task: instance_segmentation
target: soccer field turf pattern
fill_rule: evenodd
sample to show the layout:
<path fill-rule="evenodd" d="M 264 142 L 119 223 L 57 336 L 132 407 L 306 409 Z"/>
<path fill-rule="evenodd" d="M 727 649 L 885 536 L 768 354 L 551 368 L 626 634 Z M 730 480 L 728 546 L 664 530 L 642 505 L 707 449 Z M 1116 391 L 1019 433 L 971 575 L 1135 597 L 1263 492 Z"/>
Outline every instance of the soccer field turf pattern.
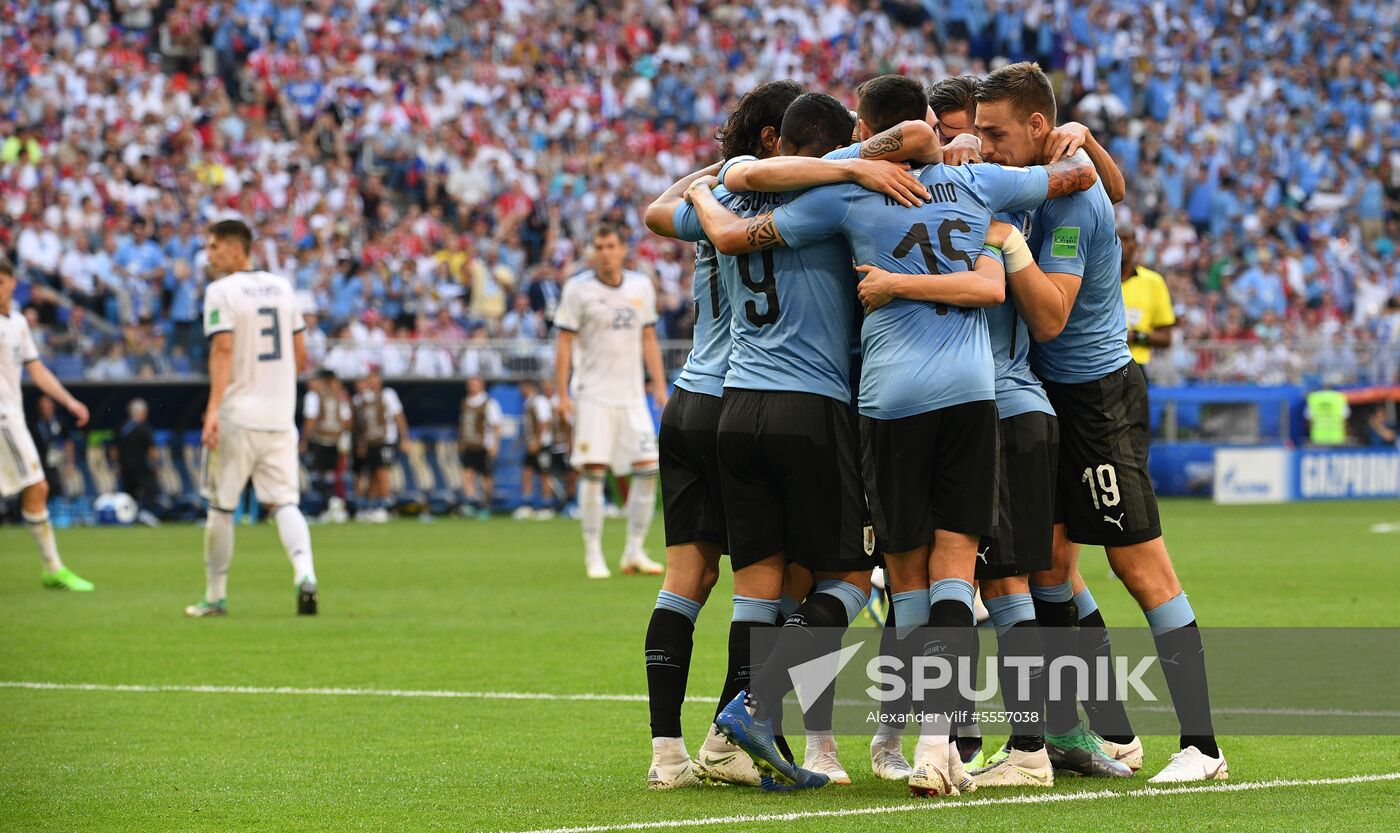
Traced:
<path fill-rule="evenodd" d="M 641 644 L 660 580 L 652 576 L 585 580 L 576 521 L 518 522 L 503 519 L 313 527 L 322 615 L 297 619 L 291 571 L 271 526 L 239 527 L 226 619 L 187 620 L 181 610 L 203 592 L 199 527 L 59 530 L 59 544 L 69 565 L 99 586 L 93 595 L 44 591 L 39 585 L 40 561 L 24 528 L 0 528 L 0 831 L 325 830 L 523 831 L 594 826 L 610 830 L 687 825 L 737 830 L 922 830 L 933 824 L 975 829 L 1094 830 L 1390 830 L 1400 828 L 1400 738 L 1348 738 L 1290 737 L 1222 737 L 1233 781 L 1178 793 L 1149 794 L 1144 783 L 1175 748 L 1175 738 L 1149 738 L 1146 771 L 1126 783 L 1062 779 L 1052 791 L 984 790 L 960 800 L 916 801 L 898 784 L 872 780 L 865 736 L 841 737 L 841 758 L 856 783 L 792 796 L 731 787 L 648 792 L 644 785 L 650 750 Z M 1190 500 L 1163 502 L 1168 544 L 1203 626 L 1400 626 L 1400 532 L 1372 532 L 1372 526 L 1400 521 L 1400 504 L 1374 501 L 1228 508 Z M 730 594 L 727 574 L 699 619 L 689 693 L 684 729 L 692 753 L 703 738 L 723 676 Z M 1142 617 L 1095 547 L 1088 549 L 1082 567 L 1110 626 L 1138 626 Z M 608 521 L 605 546 L 613 565 L 621 551 L 624 521 Z M 649 551 L 662 556 L 659 516 Z M 1059 800 L 1073 793 L 1093 793 L 1093 801 Z M 1345 781 L 1355 776 L 1389 776 L 1389 780 Z"/>

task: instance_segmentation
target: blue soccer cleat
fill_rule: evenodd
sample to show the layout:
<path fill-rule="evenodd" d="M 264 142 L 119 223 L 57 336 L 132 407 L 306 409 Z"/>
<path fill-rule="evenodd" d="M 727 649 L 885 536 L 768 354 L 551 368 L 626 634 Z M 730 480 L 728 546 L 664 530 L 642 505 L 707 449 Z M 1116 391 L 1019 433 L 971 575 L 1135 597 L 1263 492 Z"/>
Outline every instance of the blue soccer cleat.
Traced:
<path fill-rule="evenodd" d="M 717 728 L 730 741 L 741 748 L 752 757 L 761 774 L 760 783 L 765 790 L 779 792 L 822 787 L 830 781 L 826 775 L 804 769 L 787 760 L 779 751 L 775 742 L 771 721 L 758 718 L 751 714 L 746 706 L 747 692 L 741 692 L 721 712 L 716 721 Z"/>

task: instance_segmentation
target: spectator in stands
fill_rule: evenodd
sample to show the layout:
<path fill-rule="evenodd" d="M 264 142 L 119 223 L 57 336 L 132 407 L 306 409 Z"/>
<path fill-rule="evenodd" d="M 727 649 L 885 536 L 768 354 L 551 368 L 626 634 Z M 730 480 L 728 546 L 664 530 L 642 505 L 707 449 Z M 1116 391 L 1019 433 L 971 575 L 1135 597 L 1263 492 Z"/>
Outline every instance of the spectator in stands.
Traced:
<path fill-rule="evenodd" d="M 1349 371 L 1359 380 L 1383 369 L 1374 358 L 1379 316 L 1400 289 L 1394 254 L 1400 186 L 1391 56 L 1379 35 L 1400 27 L 1397 4 L 1261 3 L 1242 16 L 1211 4 L 1087 0 L 1066 13 L 1048 0 L 1002 3 L 787 3 L 768 6 L 649 3 L 592 4 L 583 15 L 567 0 L 452 4 L 351 3 L 345 0 L 204 4 L 180 0 L 120 0 L 116 4 L 12 3 L 0 67 L 18 82 L 0 88 L 0 172 L 0 242 L 17 250 L 42 327 L 57 333 L 70 300 L 114 327 L 146 318 L 199 366 L 203 343 L 188 336 L 203 285 L 197 228 L 218 212 L 238 211 L 268 245 L 260 257 L 312 296 L 327 334 L 371 308 L 402 325 L 447 305 L 463 326 L 500 338 L 519 291 L 548 325 L 561 278 L 576 272 L 589 228 L 606 218 L 645 237 L 635 215 L 642 198 L 713 159 L 712 128 L 739 95 L 759 80 L 787 75 L 851 101 L 853 84 L 891 68 L 928 80 L 985 70 L 999 59 L 1039 58 L 1052 73 L 1062 108 L 1103 129 L 1111 151 L 1133 183 L 1118 213 L 1147 227 L 1142 258 L 1182 285 L 1171 287 L 1195 340 L 1220 340 L 1229 303 L 1242 307 L 1239 329 L 1252 330 L 1267 313 L 1304 320 L 1297 347 L 1314 373 L 1335 327 L 1359 355 Z M 687 334 L 690 251 L 649 239 L 632 266 L 655 277 L 666 332 Z M 69 338 L 54 348 L 77 356 L 92 348 Z"/>

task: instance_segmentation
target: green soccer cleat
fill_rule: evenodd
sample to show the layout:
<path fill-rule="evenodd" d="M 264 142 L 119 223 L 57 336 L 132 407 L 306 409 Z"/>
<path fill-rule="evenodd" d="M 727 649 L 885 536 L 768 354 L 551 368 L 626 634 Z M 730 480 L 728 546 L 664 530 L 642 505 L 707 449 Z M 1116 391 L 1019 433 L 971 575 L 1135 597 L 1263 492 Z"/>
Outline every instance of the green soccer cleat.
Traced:
<path fill-rule="evenodd" d="M 44 587 L 52 589 L 64 589 L 76 592 L 90 592 L 95 589 L 95 585 L 79 576 L 64 566 L 56 571 L 43 573 L 42 578 L 42 583 Z"/>
<path fill-rule="evenodd" d="M 212 603 L 202 599 L 198 603 L 185 607 L 185 616 L 193 618 L 198 618 L 227 615 L 226 601 L 222 599 Z"/>
<path fill-rule="evenodd" d="M 1047 752 L 1054 769 L 1089 777 L 1105 777 L 1128 778 L 1134 774 L 1129 767 L 1107 755 L 1101 750 L 1101 739 L 1093 732 L 1085 729 L 1081 723 L 1068 733 L 1061 735 L 1046 734 L 1045 739 Z"/>

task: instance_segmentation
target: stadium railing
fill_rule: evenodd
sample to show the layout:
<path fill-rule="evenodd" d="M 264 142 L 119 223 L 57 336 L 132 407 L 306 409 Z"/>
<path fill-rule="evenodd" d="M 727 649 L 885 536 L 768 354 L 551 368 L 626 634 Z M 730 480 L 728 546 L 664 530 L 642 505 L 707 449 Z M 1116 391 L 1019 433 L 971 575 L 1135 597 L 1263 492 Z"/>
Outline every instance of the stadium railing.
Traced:
<path fill-rule="evenodd" d="M 1400 343 L 1313 337 L 1288 342 L 1197 341 L 1179 342 L 1168 350 L 1156 350 L 1147 372 L 1153 384 L 1171 386 L 1197 384 L 1317 385 L 1394 384 L 1400 371 Z M 446 340 L 422 339 L 375 342 L 330 339 L 313 357 L 316 363 L 351 378 L 362 374 L 371 363 L 377 365 L 386 378 L 419 379 L 463 379 L 475 375 L 491 381 L 514 382 L 552 377 L 555 351 L 553 340 Z M 661 345 L 668 376 L 673 379 L 683 365 L 692 346 L 689 340 L 664 340 Z M 58 355 L 53 365 L 61 378 L 78 379 L 86 364 Z M 203 380 L 200 372 L 164 374 L 159 380 L 109 379 L 105 381 L 142 383 Z"/>

